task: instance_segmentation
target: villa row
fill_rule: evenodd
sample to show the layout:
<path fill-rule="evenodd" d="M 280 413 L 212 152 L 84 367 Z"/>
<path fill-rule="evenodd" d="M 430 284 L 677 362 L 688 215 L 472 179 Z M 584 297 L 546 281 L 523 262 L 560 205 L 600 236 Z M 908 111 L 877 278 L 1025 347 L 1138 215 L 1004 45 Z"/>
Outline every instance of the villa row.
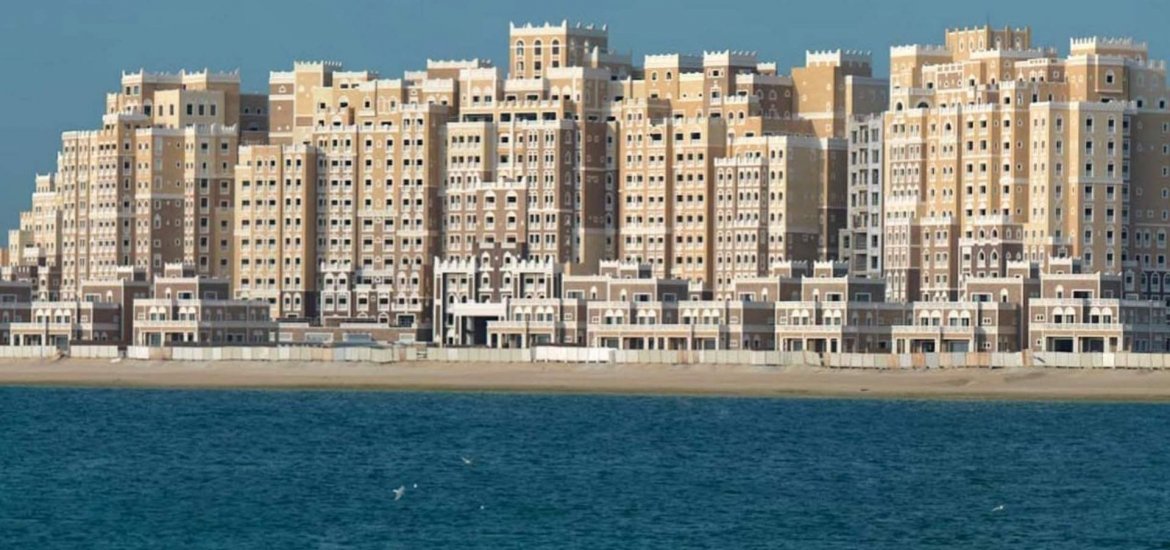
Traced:
<path fill-rule="evenodd" d="M 125 73 L 87 126 L 62 133 L 54 169 L 35 178 L 31 200 L 0 254 L 0 340 L 15 345 L 98 343 L 137 346 L 348 344 L 527 347 L 546 344 L 631 349 L 759 349 L 891 353 L 922 351 L 1158 351 L 1167 349 L 1166 309 L 1170 305 L 1170 94 L 1164 61 L 1150 58 L 1149 45 L 1129 38 L 1073 37 L 1064 52 L 1033 43 L 1030 27 L 946 28 L 937 44 L 891 46 L 887 74 L 876 71 L 868 51 L 806 50 L 803 61 L 785 69 L 743 50 L 634 55 L 612 48 L 607 26 L 556 23 L 509 25 L 501 66 L 484 59 L 434 60 L 392 77 L 327 61 L 300 61 L 268 74 L 266 90 L 247 93 L 237 72 Z"/>
<path fill-rule="evenodd" d="M 436 300 L 434 318 L 442 324 L 442 333 L 434 336 L 438 345 L 519 348 L 549 345 L 659 350 L 765 350 L 868 353 L 1057 351 L 1064 352 L 1170 351 L 1170 327 L 1164 302 L 1124 299 L 1121 277 L 1083 272 L 1078 261 L 1052 258 L 1043 270 L 1026 262 L 1012 263 L 1006 277 L 971 278 L 965 281 L 960 300 L 943 302 L 886 302 L 884 280 L 852 277 L 842 263 L 779 262 L 768 275 L 734 280 L 733 299 L 712 299 L 701 286 L 685 280 L 654 277 L 650 266 L 604 261 L 597 275 L 561 275 L 552 264 L 518 262 L 497 271 L 467 262 L 438 262 L 436 286 L 444 300 Z"/>
<path fill-rule="evenodd" d="M 1013 262 L 1006 276 L 966 279 L 959 301 L 910 303 L 885 301 L 885 281 L 852 276 L 841 262 L 777 262 L 768 275 L 736 279 L 731 298 L 714 299 L 702 285 L 682 279 L 656 277 L 650 265 L 615 261 L 602 262 L 597 275 L 567 275 L 554 262 L 515 260 L 498 267 L 469 260 L 436 260 L 434 315 L 438 325 L 432 341 L 444 347 L 488 346 L 498 348 L 564 346 L 643 350 L 764 350 L 867 353 L 994 352 L 1170 352 L 1170 329 L 1165 302 L 1124 298 L 1121 277 L 1083 270 L 1079 261 L 1055 257 L 1043 269 L 1026 262 Z M 321 323 L 272 320 L 265 301 L 231 299 L 228 281 L 197 275 L 189 264 L 169 264 L 151 283 L 140 268 L 120 267 L 117 278 L 83 282 L 80 300 L 47 299 L 36 294 L 33 279 L 46 275 L 33 269 L 5 269 L 0 287 L 0 342 L 11 345 L 101 344 L 128 346 L 363 344 L 394 342 L 396 332 L 380 321 Z M 336 301 L 357 295 L 353 308 L 376 308 L 383 288 L 340 278 L 330 283 L 339 291 Z"/>
<path fill-rule="evenodd" d="M 22 269 L 5 268 L 0 286 L 0 343 L 17 346 L 54 346 L 65 348 L 72 344 L 136 345 L 141 346 L 208 345 L 253 345 L 271 342 L 277 324 L 270 319 L 268 305 L 262 302 L 232 299 L 228 281 L 196 275 L 192 266 L 185 264 L 169 264 L 149 283 L 144 270 L 132 267 L 119 268 L 116 277 L 82 283 L 80 300 L 62 300 L 36 295 L 34 279 L 46 276 L 34 267 Z"/>

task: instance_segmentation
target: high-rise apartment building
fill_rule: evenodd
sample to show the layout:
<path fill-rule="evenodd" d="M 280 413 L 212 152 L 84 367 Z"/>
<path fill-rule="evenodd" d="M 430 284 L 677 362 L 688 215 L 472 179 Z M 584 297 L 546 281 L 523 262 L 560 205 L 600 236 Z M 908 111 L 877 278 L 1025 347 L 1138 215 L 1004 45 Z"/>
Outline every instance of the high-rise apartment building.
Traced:
<path fill-rule="evenodd" d="M 232 286 L 236 298 L 266 300 L 271 306 L 271 318 L 304 319 L 316 317 L 318 304 L 317 215 L 318 161 L 316 149 L 309 146 L 252 145 L 241 148 L 235 172 L 235 224 L 232 244 L 235 256 Z"/>
<path fill-rule="evenodd" d="M 848 207 L 847 228 L 841 233 L 839 259 L 847 264 L 850 273 L 864 278 L 881 278 L 883 273 L 882 257 L 883 241 L 882 145 L 883 117 L 879 114 L 856 117 L 847 122 L 848 156 Z"/>
<path fill-rule="evenodd" d="M 1169 140 L 1165 64 L 1149 60 L 1146 46 L 1127 39 L 1072 39 L 1068 57 L 1059 57 L 1055 50 L 1032 47 L 1030 29 L 982 27 L 947 31 L 944 46 L 903 46 L 891 48 L 891 107 L 884 116 L 885 267 L 893 298 L 912 300 L 947 300 L 956 297 L 961 282 L 968 277 L 1003 276 L 1008 261 L 1021 260 L 1045 264 L 1053 258 L 1074 257 L 1082 259 L 1085 269 L 1123 275 L 1127 295 L 1162 298 L 1167 255 L 1159 250 L 1158 238 L 1170 216 L 1167 144 Z"/>
<path fill-rule="evenodd" d="M 65 132 L 55 172 L 37 176 L 32 205 L 10 237 L 5 277 L 28 284 L 39 301 L 77 300 L 82 283 L 116 278 L 121 267 L 132 266 L 149 282 L 168 264 L 189 265 L 197 276 L 230 280 L 232 298 L 266 301 L 272 318 L 286 321 L 288 340 L 342 339 L 350 332 L 369 338 L 468 345 L 485 343 L 489 321 L 542 322 L 559 311 L 556 280 L 593 277 L 614 261 L 636 266 L 640 276 L 681 281 L 690 300 L 752 300 L 743 282 L 777 274 L 776 266 L 839 261 L 853 278 L 885 279 L 886 302 L 959 302 L 972 281 L 1011 279 L 1009 266 L 1062 264 L 1075 257 L 1083 270 L 1117 277 L 1127 298 L 1162 298 L 1170 292 L 1165 236 L 1170 227 L 1170 117 L 1164 64 L 1149 60 L 1146 46 L 1127 39 L 1074 39 L 1067 56 L 1032 46 L 1029 28 L 947 30 L 943 45 L 891 47 L 890 80 L 874 77 L 868 53 L 847 50 L 811 51 L 786 75 L 751 52 L 730 50 L 647 55 L 639 63 L 612 51 L 606 27 L 565 23 L 510 26 L 504 67 L 482 60 L 427 60 L 425 68 L 389 78 L 326 61 L 295 62 L 290 70 L 269 73 L 267 94 L 241 94 L 237 74 L 123 74 L 120 90 L 107 96 L 101 129 Z"/>
<path fill-rule="evenodd" d="M 139 266 L 152 275 L 168 262 L 191 262 L 200 274 L 228 277 L 233 266 L 231 245 L 233 173 L 239 143 L 265 140 L 267 102 L 265 97 L 240 93 L 238 75 L 208 72 L 163 74 L 140 72 L 123 74 L 120 91 L 107 95 L 101 129 L 64 132 L 54 175 L 39 178 L 32 211 L 22 217 L 21 230 L 13 235 L 11 262 L 21 265 L 44 265 L 60 271 L 60 297 L 74 300 L 83 281 L 115 277 L 118 266 Z"/>

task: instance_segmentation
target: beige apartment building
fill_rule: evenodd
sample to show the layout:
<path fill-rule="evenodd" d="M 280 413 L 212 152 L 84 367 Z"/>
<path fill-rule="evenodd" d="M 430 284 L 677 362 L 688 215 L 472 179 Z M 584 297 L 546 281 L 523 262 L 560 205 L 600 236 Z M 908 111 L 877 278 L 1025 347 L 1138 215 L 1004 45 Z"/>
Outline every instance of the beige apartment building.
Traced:
<path fill-rule="evenodd" d="M 235 256 L 232 284 L 236 298 L 263 300 L 271 305 L 271 317 L 275 319 L 309 319 L 317 314 L 318 283 L 317 278 L 317 185 L 318 161 L 316 149 L 306 146 L 253 145 L 241 147 L 235 171 L 235 225 L 233 233 L 233 249 Z"/>
<path fill-rule="evenodd" d="M 234 296 L 267 301 L 275 318 L 331 324 L 357 322 L 389 325 L 413 340 L 430 338 L 435 259 L 474 258 L 486 270 L 527 258 L 554 263 L 565 273 L 595 274 L 601 261 L 622 258 L 653 263 L 660 275 L 683 278 L 711 289 L 741 273 L 761 273 L 775 259 L 834 257 L 838 230 L 845 223 L 844 123 L 854 114 L 872 112 L 886 103 L 886 83 L 872 77 L 867 53 L 809 52 L 805 67 L 785 77 L 749 52 L 727 51 L 647 56 L 644 68 L 610 50 L 607 28 L 563 23 L 509 27 L 507 66 L 501 70 L 482 60 L 427 61 L 426 68 L 391 80 L 326 61 L 296 62 L 290 71 L 271 72 L 267 96 L 240 94 L 238 75 L 206 72 L 173 74 L 125 73 L 120 91 L 109 95 L 101 130 L 65 133 L 57 172 L 38 179 L 33 207 L 10 243 L 10 263 L 60 270 L 60 297 L 75 300 L 80 281 L 112 277 L 117 266 L 139 266 L 151 277 L 167 263 L 189 263 L 205 276 L 231 278 Z M 793 231 L 759 234 L 768 218 L 728 205 L 725 221 L 715 207 L 716 160 L 787 144 L 761 141 L 784 135 L 810 152 L 795 171 L 776 170 L 803 191 L 768 191 L 775 201 L 798 200 Z M 733 263 L 715 255 L 720 233 L 756 247 Z M 790 239 L 802 245 L 777 255 L 760 249 L 765 239 Z M 733 221 L 734 217 L 748 217 L 757 231 Z M 737 180 L 755 173 L 735 169 Z"/>
<path fill-rule="evenodd" d="M 977 27 L 947 31 L 942 46 L 900 46 L 891 48 L 890 105 L 884 116 L 885 267 L 893 298 L 909 300 L 953 300 L 966 278 L 1002 275 L 1009 261 L 1049 262 L 1054 258 L 1079 258 L 1089 270 L 1122 276 L 1125 295 L 1162 299 L 1166 254 L 1158 236 L 1170 219 L 1170 124 L 1164 63 L 1149 60 L 1146 46 L 1128 39 L 1072 39 L 1067 57 L 1060 57 L 1055 50 L 1032 47 L 1030 29 Z"/>
<path fill-rule="evenodd" d="M 229 280 L 205 277 L 198 274 L 198 270 L 189 264 L 171 262 L 152 280 L 153 297 L 134 300 L 132 308 L 124 311 L 133 316 L 133 345 L 154 347 L 185 345 L 264 344 L 272 341 L 277 324 L 269 318 L 270 304 L 256 300 L 232 299 Z"/>
<path fill-rule="evenodd" d="M 829 231 L 840 231 L 839 225 L 845 221 L 846 210 L 844 206 L 845 182 L 844 178 L 846 145 L 844 140 L 803 136 L 755 136 L 736 139 L 732 153 L 716 161 L 715 210 L 714 219 L 715 275 L 712 287 L 716 297 L 734 297 L 734 284 L 739 278 L 765 275 L 777 262 L 796 261 L 814 261 L 827 255 L 826 245 L 836 246 L 836 238 L 828 238 Z"/>
<path fill-rule="evenodd" d="M 233 173 L 239 144 L 264 140 L 267 133 L 267 97 L 240 93 L 238 74 L 206 72 L 163 74 L 140 71 L 122 74 L 120 91 L 108 94 L 100 129 L 64 132 L 55 174 L 38 177 L 31 210 L 22 216 L 20 230 L 10 235 L 10 264 L 52 266 L 60 271 L 60 288 L 51 290 L 66 300 L 77 299 L 82 281 L 115 277 L 119 266 L 138 266 L 150 275 L 160 270 L 166 262 L 187 261 L 206 275 L 229 276 L 233 265 L 231 244 Z"/>
<path fill-rule="evenodd" d="M 100 128 L 63 133 L 55 172 L 37 176 L 30 206 L 9 236 L 3 280 L 30 286 L 30 302 L 59 303 L 24 319 L 72 319 L 83 317 L 69 302 L 117 302 L 124 314 L 104 338 L 128 342 L 134 292 L 91 293 L 105 283 L 124 289 L 158 280 L 167 265 L 189 265 L 193 276 L 226 281 L 222 299 L 262 303 L 284 342 L 432 341 L 444 345 L 599 344 L 664 349 L 967 350 L 1068 347 L 1070 341 L 1053 327 L 1034 341 L 1025 304 L 1049 295 L 1032 283 L 1076 260 L 1078 275 L 1100 274 L 1118 304 L 1097 304 L 1097 322 L 1170 295 L 1166 235 L 1170 228 L 1170 113 L 1164 63 L 1150 60 L 1146 45 L 1127 39 L 1072 39 L 1067 56 L 1033 46 L 1030 28 L 946 30 L 942 44 L 891 47 L 889 80 L 874 75 L 869 53 L 847 50 L 807 51 L 802 65 L 783 73 L 751 52 L 728 50 L 645 55 L 638 63 L 612 49 L 607 27 L 563 23 L 509 25 L 506 62 L 497 67 L 484 59 L 432 60 L 393 79 L 328 61 L 295 62 L 289 70 L 269 73 L 267 94 L 242 94 L 236 73 L 124 73 L 118 90 L 108 95 Z M 1124 328 L 1103 340 L 1071 340 L 1076 349 L 1159 348 L 1159 332 L 1140 337 Z M 216 337 L 187 328 L 138 334 L 155 343 Z M 1161 311 L 1152 306 L 1132 319 L 1153 325 Z"/>

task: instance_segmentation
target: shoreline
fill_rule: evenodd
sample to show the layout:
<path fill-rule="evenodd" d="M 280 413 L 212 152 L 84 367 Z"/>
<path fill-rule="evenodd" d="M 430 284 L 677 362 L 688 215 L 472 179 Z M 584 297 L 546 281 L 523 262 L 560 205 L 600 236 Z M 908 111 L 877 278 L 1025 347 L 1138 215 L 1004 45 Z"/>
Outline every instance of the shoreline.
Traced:
<path fill-rule="evenodd" d="M 1098 370 L 1037 368 L 896 370 L 831 369 L 815 367 L 772 367 L 689 365 L 595 365 L 544 363 L 493 363 L 475 364 L 426 361 L 388 364 L 315 362 L 265 362 L 231 361 L 208 362 L 69 359 L 52 360 L 0 360 L 0 386 L 156 389 L 433 391 L 438 392 L 698 396 L 806 398 L 1170 402 L 1170 371 L 1102 369 Z"/>

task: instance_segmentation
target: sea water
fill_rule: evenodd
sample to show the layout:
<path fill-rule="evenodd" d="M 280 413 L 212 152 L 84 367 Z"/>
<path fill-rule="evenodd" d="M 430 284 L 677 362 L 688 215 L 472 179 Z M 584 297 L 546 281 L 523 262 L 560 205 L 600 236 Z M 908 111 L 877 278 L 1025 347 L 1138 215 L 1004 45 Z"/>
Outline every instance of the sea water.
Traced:
<path fill-rule="evenodd" d="M 322 548 L 1170 548 L 1170 405 L 1137 404 L 774 399 L 329 391 L 216 391 L 2 388 L 0 392 L 0 548 Z"/>

